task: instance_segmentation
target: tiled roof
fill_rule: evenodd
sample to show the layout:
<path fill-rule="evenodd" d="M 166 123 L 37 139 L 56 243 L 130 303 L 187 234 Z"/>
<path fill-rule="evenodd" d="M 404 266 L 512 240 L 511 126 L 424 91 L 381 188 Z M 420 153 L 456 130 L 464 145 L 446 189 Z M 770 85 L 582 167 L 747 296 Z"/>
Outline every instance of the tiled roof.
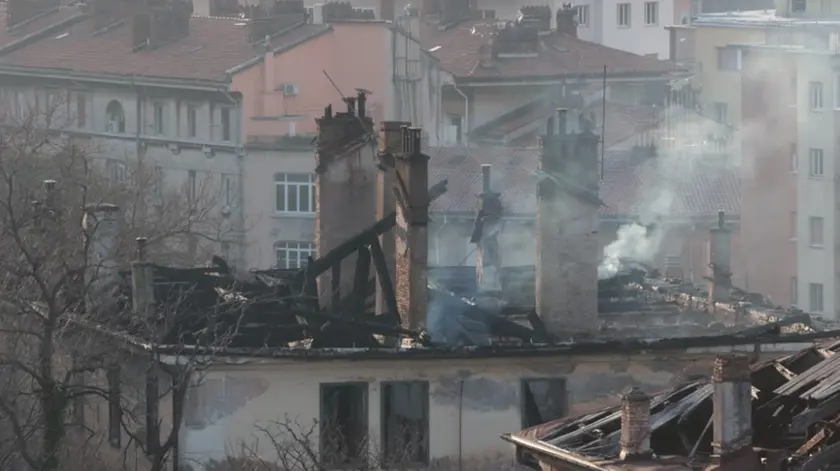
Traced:
<path fill-rule="evenodd" d="M 740 214 L 740 181 L 737 169 L 723 164 L 701 163 L 701 157 L 683 161 L 676 157 L 637 157 L 628 152 L 608 152 L 605 156 L 604 175 L 599 194 L 606 206 L 600 209 L 601 216 L 636 217 L 652 210 L 659 214 L 666 213 L 674 217 L 695 217 L 715 215 L 719 209 L 734 215 Z M 474 213 L 478 206 L 477 196 L 481 191 L 481 164 L 492 164 L 493 188 L 500 192 L 505 211 L 511 214 L 529 215 L 536 213 L 536 178 L 533 172 L 538 168 L 540 150 L 536 148 L 474 147 L 470 148 L 430 148 L 430 181 L 449 178 L 448 191 L 433 203 L 432 212 Z"/>
<path fill-rule="evenodd" d="M 486 20 L 468 20 L 441 32 L 436 25 L 429 22 L 423 24 L 420 36 L 424 49 L 433 50 L 431 54 L 440 61 L 442 67 L 457 77 L 471 79 L 505 79 L 520 77 L 546 77 L 592 75 L 601 76 L 606 65 L 609 74 L 663 74 L 675 69 L 671 64 L 652 57 L 642 56 L 579 39 L 568 35 L 554 33 L 540 38 L 539 54 L 534 57 L 496 58 L 490 66 L 480 66 L 481 47 L 489 42 L 495 28 L 495 22 Z"/>
<path fill-rule="evenodd" d="M 0 49 L 31 34 L 68 20 L 80 14 L 77 9 L 69 7 L 60 7 L 31 20 L 10 27 L 0 26 Z M 6 3 L 0 2 L 0 20 L 6 19 Z"/>
<path fill-rule="evenodd" d="M 219 81 L 226 80 L 226 71 L 262 55 L 262 52 L 249 43 L 248 27 L 243 25 L 242 19 L 194 17 L 190 21 L 190 30 L 187 36 L 150 50 L 132 51 L 130 26 L 126 23 L 112 28 L 100 34 L 93 35 L 95 28 L 92 20 L 83 21 L 8 54 L 0 57 L 0 66 L 6 65 L 65 70 L 80 73 Z M 328 30 L 328 25 L 302 25 L 274 38 L 272 44 L 273 48 L 281 48 L 285 45 L 293 45 Z"/>

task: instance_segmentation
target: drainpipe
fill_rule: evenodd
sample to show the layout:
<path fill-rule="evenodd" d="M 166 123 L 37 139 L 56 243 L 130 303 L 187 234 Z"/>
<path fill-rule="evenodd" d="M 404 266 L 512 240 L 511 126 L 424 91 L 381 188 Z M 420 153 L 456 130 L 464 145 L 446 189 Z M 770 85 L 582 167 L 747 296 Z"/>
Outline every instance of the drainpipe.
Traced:
<path fill-rule="evenodd" d="M 244 190 L 245 186 L 244 165 L 244 145 L 241 139 L 244 131 L 244 118 L 243 116 L 244 108 L 238 105 L 239 115 L 237 126 L 237 138 L 236 140 L 237 148 L 241 147 L 241 155 L 237 149 L 238 187 L 240 202 L 240 208 L 237 212 L 239 221 L 239 229 L 236 234 L 240 240 L 237 249 L 240 268 L 246 263 L 245 252 L 244 228 L 245 226 L 245 205 Z M 224 89 L 218 90 L 227 98 L 232 105 L 236 106 L 239 103 Z"/>
<path fill-rule="evenodd" d="M 136 85 L 134 75 L 131 78 L 131 88 L 135 91 L 136 99 L 136 117 L 135 115 L 136 122 L 135 143 L 138 160 L 143 161 L 145 160 L 145 152 L 142 145 L 142 133 L 144 125 L 143 120 L 144 114 L 142 110 L 144 104 L 143 95 L 141 91 L 142 88 Z"/>
<path fill-rule="evenodd" d="M 468 134 L 470 129 L 469 124 L 469 100 L 468 96 L 457 87 L 457 84 L 453 84 L 453 88 L 464 100 L 465 107 L 465 111 L 463 119 L 463 125 L 462 136 L 464 140 L 465 146 L 468 142 Z"/>
<path fill-rule="evenodd" d="M 447 224 L 447 217 L 444 212 L 443 220 L 443 224 L 439 227 L 435 233 L 436 247 L 436 264 L 440 265 L 441 254 L 441 250 L 440 248 L 441 244 L 441 240 L 440 235 L 442 231 Z"/>

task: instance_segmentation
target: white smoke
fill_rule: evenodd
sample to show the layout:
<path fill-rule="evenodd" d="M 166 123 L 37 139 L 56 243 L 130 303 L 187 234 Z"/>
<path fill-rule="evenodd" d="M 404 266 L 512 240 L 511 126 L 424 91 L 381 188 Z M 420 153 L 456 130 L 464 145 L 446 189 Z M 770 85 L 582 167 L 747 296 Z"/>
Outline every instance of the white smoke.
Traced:
<path fill-rule="evenodd" d="M 622 268 L 622 264 L 627 261 L 646 263 L 652 262 L 656 256 L 666 234 L 666 228 L 662 227 L 659 223 L 670 211 L 673 200 L 673 193 L 667 189 L 663 189 L 649 203 L 643 206 L 638 222 L 622 225 L 617 232 L 617 239 L 605 247 L 602 261 L 598 268 L 598 279 L 605 279 L 616 275 Z M 650 230 L 645 226 L 651 224 L 655 226 Z"/>

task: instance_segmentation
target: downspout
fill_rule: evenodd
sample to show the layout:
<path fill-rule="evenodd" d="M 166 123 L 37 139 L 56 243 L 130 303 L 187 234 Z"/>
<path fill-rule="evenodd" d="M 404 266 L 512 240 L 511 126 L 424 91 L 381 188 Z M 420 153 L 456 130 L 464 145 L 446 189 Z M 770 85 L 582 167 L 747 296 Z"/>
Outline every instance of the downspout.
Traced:
<path fill-rule="evenodd" d="M 242 144 L 242 138 L 244 131 L 244 106 L 238 106 L 240 104 L 224 89 L 220 89 L 221 93 L 239 110 L 238 128 L 237 131 L 237 157 L 238 179 L 238 187 L 240 203 L 239 211 L 237 211 L 239 222 L 238 237 L 242 239 L 238 245 L 237 249 L 240 266 L 246 262 L 245 257 L 244 248 L 246 244 L 244 239 L 245 235 L 245 204 L 244 191 L 245 185 L 244 166 L 245 150 Z"/>
<path fill-rule="evenodd" d="M 457 84 L 453 83 L 453 88 L 464 100 L 465 107 L 465 111 L 463 119 L 463 124 L 464 128 L 462 131 L 462 136 L 464 140 L 464 144 L 468 144 L 468 136 L 470 128 L 469 123 L 469 100 L 468 96 L 457 87 Z"/>
<path fill-rule="evenodd" d="M 145 152 L 144 152 L 141 138 L 142 134 L 142 130 L 144 126 L 142 109 L 144 104 L 143 95 L 141 92 L 141 87 L 138 87 L 135 82 L 135 79 L 132 75 L 131 82 L 131 87 L 134 89 L 136 97 L 136 126 L 135 139 L 136 151 L 138 159 L 141 162 L 145 161 Z"/>
<path fill-rule="evenodd" d="M 435 253 L 436 259 L 436 264 L 440 266 L 441 252 L 441 248 L 440 250 L 441 244 L 440 235 L 442 231 L 447 224 L 447 217 L 444 212 L 443 219 L 443 223 L 435 232 L 436 249 Z"/>

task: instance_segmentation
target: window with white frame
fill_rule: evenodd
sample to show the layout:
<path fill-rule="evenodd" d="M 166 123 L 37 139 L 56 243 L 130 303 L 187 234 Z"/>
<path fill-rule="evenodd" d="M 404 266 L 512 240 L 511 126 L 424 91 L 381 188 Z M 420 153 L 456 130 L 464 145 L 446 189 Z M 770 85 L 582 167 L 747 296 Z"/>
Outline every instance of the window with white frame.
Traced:
<path fill-rule="evenodd" d="M 106 107 L 106 132 L 113 133 L 124 133 L 126 129 L 125 122 L 125 117 L 122 105 L 116 100 L 111 100 Z"/>
<path fill-rule="evenodd" d="M 725 71 L 740 71 L 742 66 L 742 52 L 740 48 L 734 47 L 719 47 L 717 50 L 717 62 L 718 70 Z"/>
<path fill-rule="evenodd" d="M 645 21 L 645 25 L 657 25 L 659 18 L 659 2 L 656 1 L 652 2 L 646 2 L 644 6 Z"/>
<path fill-rule="evenodd" d="M 298 213 L 313 214 L 315 211 L 315 181 L 314 174 L 308 173 L 278 173 L 274 175 L 275 185 L 275 211 L 279 213 Z"/>
<path fill-rule="evenodd" d="M 823 284 L 819 283 L 809 283 L 809 310 L 813 312 L 821 312 L 824 310 L 823 289 Z"/>
<path fill-rule="evenodd" d="M 316 253 L 315 244 L 304 242 L 279 242 L 275 244 L 275 249 L 277 264 L 277 268 L 284 269 L 296 269 L 305 267 L 308 259 L 310 256 L 314 258 Z"/>
<path fill-rule="evenodd" d="M 163 135 L 165 131 L 165 107 L 163 103 L 157 102 L 153 104 L 153 126 L 154 134 L 159 135 Z"/>
<path fill-rule="evenodd" d="M 792 143 L 790 150 L 790 171 L 794 173 L 798 171 L 798 156 L 797 143 Z"/>
<path fill-rule="evenodd" d="M 580 5 L 575 7 L 576 9 L 576 16 L 578 25 L 585 27 L 589 25 L 589 5 Z"/>
<path fill-rule="evenodd" d="M 824 153 L 822 149 L 811 148 L 809 151 L 809 175 L 814 177 L 818 177 L 824 175 Z"/>
<path fill-rule="evenodd" d="M 116 184 L 122 182 L 125 178 L 126 174 L 126 170 L 125 166 L 123 162 L 117 160 L 109 159 L 106 163 L 106 167 L 107 173 L 112 184 Z"/>
<path fill-rule="evenodd" d="M 630 27 L 631 23 L 631 3 L 621 3 L 617 5 L 617 25 L 620 27 Z"/>
<path fill-rule="evenodd" d="M 229 208 L 233 205 L 235 197 L 234 176 L 228 175 L 223 176 L 223 189 L 225 206 Z"/>
<path fill-rule="evenodd" d="M 193 138 L 197 136 L 197 106 L 187 105 L 187 133 L 188 137 Z"/>
<path fill-rule="evenodd" d="M 194 204 L 197 200 L 198 192 L 197 173 L 193 170 L 189 170 L 187 175 L 186 188 L 187 196 L 189 204 Z"/>
<path fill-rule="evenodd" d="M 824 97 L 823 84 L 820 82 L 809 82 L 809 101 L 811 110 L 822 110 L 824 106 Z"/>
<path fill-rule="evenodd" d="M 821 217 L 810 217 L 809 222 L 809 241 L 811 246 L 820 247 L 824 246 L 824 219 Z"/>
<path fill-rule="evenodd" d="M 227 142 L 231 141 L 232 130 L 231 115 L 231 109 L 227 107 L 221 107 L 221 140 Z"/>

